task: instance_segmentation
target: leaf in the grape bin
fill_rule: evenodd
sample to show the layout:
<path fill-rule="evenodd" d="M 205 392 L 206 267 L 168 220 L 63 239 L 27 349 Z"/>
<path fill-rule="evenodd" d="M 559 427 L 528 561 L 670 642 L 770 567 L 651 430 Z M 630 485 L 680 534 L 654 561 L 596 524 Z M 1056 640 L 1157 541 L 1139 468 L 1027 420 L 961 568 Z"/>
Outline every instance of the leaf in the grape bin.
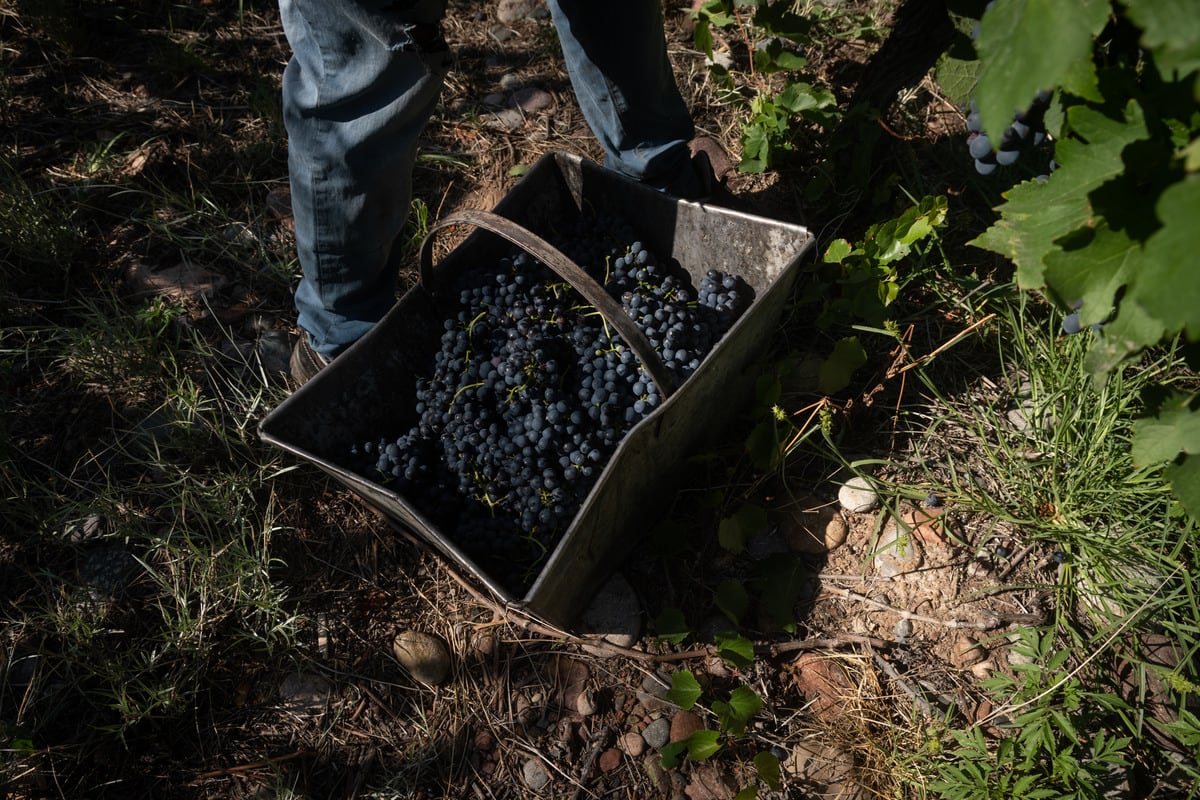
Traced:
<path fill-rule="evenodd" d="M 754 660 L 754 649 L 753 642 L 737 633 L 725 632 L 714 635 L 714 641 L 718 649 L 718 655 L 724 660 L 740 669 L 750 666 Z"/>
<path fill-rule="evenodd" d="M 753 761 L 759 779 L 766 783 L 769 788 L 775 791 L 780 791 L 782 787 L 779 758 L 769 750 L 760 752 L 754 756 Z"/>
<path fill-rule="evenodd" d="M 1091 59 L 1095 37 L 1107 23 L 1111 10 L 1110 0 L 999 0 L 982 15 L 977 45 L 981 63 L 977 99 L 984 130 L 996 140 L 1012 120 L 1014 112 L 1026 110 L 1039 90 L 1058 87 L 1073 68 L 1073 61 Z"/>
<path fill-rule="evenodd" d="M 1200 19 L 1193 0 L 1126 0 L 1123 4 L 1129 16 L 1143 30 L 1139 44 L 1152 53 L 1154 62 L 1166 80 L 1170 80 L 1172 71 L 1182 78 L 1200 68 Z M 1193 86 L 1193 95 L 1200 98 L 1200 74 Z"/>
<path fill-rule="evenodd" d="M 1160 402 L 1153 416 L 1142 418 L 1134 421 L 1133 429 L 1134 433 L 1130 452 L 1135 464 L 1142 466 L 1173 460 L 1182 452 L 1191 455 L 1200 454 L 1200 412 L 1194 408 L 1196 395 L 1173 391 Z"/>
<path fill-rule="evenodd" d="M 685 710 L 690 709 L 702 694 L 702 690 L 693 673 L 688 670 L 676 670 L 672 675 L 672 686 L 668 691 L 665 699 Z"/>
<path fill-rule="evenodd" d="M 714 592 L 714 603 L 734 624 L 738 624 L 744 616 L 749 607 L 749 597 L 744 586 L 740 580 L 730 578 L 722 581 Z"/>
<path fill-rule="evenodd" d="M 508 175 L 511 177 L 523 177 L 529 170 L 529 165 L 518 164 L 511 167 L 508 171 Z"/>
<path fill-rule="evenodd" d="M 852 336 L 841 339 L 835 345 L 832 354 L 823 361 L 818 370 L 818 387 L 820 392 L 827 395 L 832 395 L 849 385 L 853 372 L 867 361 L 867 354 L 857 338 Z"/>
<path fill-rule="evenodd" d="M 746 543 L 750 538 L 766 529 L 768 522 L 767 512 L 761 507 L 751 504 L 745 504 L 731 515 L 721 520 L 718 530 L 718 539 L 721 546 L 728 551 L 735 554 L 739 554 L 745 549 Z"/>
<path fill-rule="evenodd" d="M 1158 199 L 1155 210 L 1163 225 L 1146 240 L 1144 264 L 1124 301 L 1140 304 L 1150 315 L 1160 318 L 1168 331 L 1184 329 L 1191 340 L 1200 339 L 1200 272 L 1194 262 L 1200 248 L 1200 180 L 1184 180 L 1169 186 Z"/>
<path fill-rule="evenodd" d="M 682 642 L 691 634 L 681 608 L 667 607 L 660 612 L 655 621 L 656 638 L 673 644 L 678 644 Z"/>
<path fill-rule="evenodd" d="M 1073 106 L 1068 113 L 1069 124 L 1085 142 L 1070 137 L 1056 143 L 1056 159 L 1060 166 L 1049 182 L 1025 181 L 1005 193 L 1005 203 L 998 207 L 1001 219 L 969 243 L 1010 258 L 1016 265 L 1018 283 L 1024 290 L 1044 287 L 1046 254 L 1059 247 L 1055 241 L 1082 227 L 1095 224 L 1089 193 L 1125 171 L 1122 151 L 1130 144 L 1149 135 L 1140 106 L 1132 100 L 1125 108 L 1125 120 L 1115 120 L 1084 106 Z"/>

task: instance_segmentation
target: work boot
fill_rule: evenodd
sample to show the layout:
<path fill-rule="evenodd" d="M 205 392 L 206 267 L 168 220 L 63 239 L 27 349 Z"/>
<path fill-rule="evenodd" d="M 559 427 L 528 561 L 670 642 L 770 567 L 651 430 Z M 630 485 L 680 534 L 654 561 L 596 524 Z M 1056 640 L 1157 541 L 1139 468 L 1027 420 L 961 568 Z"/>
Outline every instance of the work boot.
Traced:
<path fill-rule="evenodd" d="M 302 332 L 300 337 L 293 347 L 290 359 L 290 374 L 298 385 L 302 385 L 314 376 L 330 362 L 314 350 L 310 344 L 306 333 Z"/>

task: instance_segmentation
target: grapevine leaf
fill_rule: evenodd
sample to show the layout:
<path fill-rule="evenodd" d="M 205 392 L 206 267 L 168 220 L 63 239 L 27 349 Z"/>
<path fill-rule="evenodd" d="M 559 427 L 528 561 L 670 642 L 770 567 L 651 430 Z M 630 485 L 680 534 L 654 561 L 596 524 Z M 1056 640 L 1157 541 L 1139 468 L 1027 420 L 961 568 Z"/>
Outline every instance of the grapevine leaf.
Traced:
<path fill-rule="evenodd" d="M 740 580 L 730 578 L 721 582 L 714 593 L 714 601 L 717 608 L 723 612 L 735 625 L 743 618 L 749 608 L 749 597 L 744 586 Z"/>
<path fill-rule="evenodd" d="M 713 711 L 717 713 L 721 729 L 735 735 L 744 734 L 747 723 L 763 707 L 763 701 L 753 690 L 746 686 L 739 686 L 732 691 L 728 703 L 716 701 L 712 704 Z"/>
<path fill-rule="evenodd" d="M 1200 456 L 1194 455 L 1188 455 L 1178 462 L 1168 466 L 1165 472 L 1165 478 L 1171 483 L 1173 492 L 1180 501 L 1183 507 L 1193 519 L 1200 519 Z"/>
<path fill-rule="evenodd" d="M 845 239 L 839 238 L 830 243 L 823 258 L 825 263 L 841 263 L 854 252 L 852 245 Z"/>
<path fill-rule="evenodd" d="M 1011 122 L 1014 112 L 1025 110 L 1039 90 L 1052 88 L 1063 83 L 1063 79 L 1077 69 L 1075 62 L 1091 58 L 1094 36 L 1099 33 L 1107 22 L 1111 9 L 1110 0 L 999 0 L 983 15 L 977 44 L 982 63 L 977 99 L 983 128 L 998 142 L 1000 133 Z"/>
<path fill-rule="evenodd" d="M 935 68 L 936 81 L 944 94 L 956 105 L 966 106 L 975 93 L 980 67 L 978 58 L 961 59 L 946 55 Z"/>
<path fill-rule="evenodd" d="M 766 529 L 768 523 L 767 512 L 759 506 L 748 504 L 743 506 L 730 516 L 720 520 L 718 531 L 719 542 L 723 548 L 732 553 L 738 554 L 744 550 L 746 542 L 751 538 Z"/>
<path fill-rule="evenodd" d="M 818 390 L 827 395 L 834 394 L 849 385 L 851 376 L 856 369 L 867 361 L 867 354 L 856 337 L 846 337 L 836 343 L 832 354 L 819 366 Z"/>
<path fill-rule="evenodd" d="M 758 796 L 757 787 L 753 784 L 743 788 L 734 796 L 733 800 L 757 800 Z"/>
<path fill-rule="evenodd" d="M 1124 232 L 1110 230 L 1105 220 L 1100 220 L 1095 228 L 1087 231 L 1087 244 L 1052 250 L 1045 257 L 1045 282 L 1065 304 L 1071 304 L 1082 299 L 1083 304 L 1080 309 L 1081 325 L 1086 326 L 1105 321 L 1110 314 L 1116 294 L 1136 273 L 1141 260 L 1141 247 Z"/>
<path fill-rule="evenodd" d="M 739 669 L 748 667 L 753 664 L 754 656 L 753 642 L 740 635 L 730 632 L 715 634 L 714 640 L 718 650 L 718 654 L 721 658 Z"/>
<path fill-rule="evenodd" d="M 753 761 L 757 771 L 757 775 L 771 790 L 780 791 L 782 787 L 780 765 L 778 757 L 770 751 L 762 751 L 754 756 Z"/>
<path fill-rule="evenodd" d="M 672 674 L 672 685 L 666 696 L 667 700 L 685 710 L 690 709 L 702 694 L 702 690 L 693 673 L 687 670 L 678 670 Z"/>
<path fill-rule="evenodd" d="M 1095 379 L 1099 379 L 1132 355 L 1160 341 L 1166 331 L 1161 322 L 1151 317 L 1138 305 L 1127 301 L 1121 303 L 1116 318 L 1105 325 L 1103 332 L 1085 357 L 1085 368 Z"/>
<path fill-rule="evenodd" d="M 718 740 L 720 735 L 719 731 L 702 729 L 692 733 L 685 741 L 689 758 L 694 761 L 706 760 L 715 754 L 722 748 Z"/>
<path fill-rule="evenodd" d="M 1126 146 L 1149 136 L 1140 106 L 1131 101 L 1126 108 L 1125 120 L 1115 120 L 1085 106 L 1073 106 L 1068 113 L 1069 124 L 1078 137 L 1061 140 L 1056 146 L 1056 158 L 1061 166 L 1048 182 L 1025 181 L 1005 194 L 1006 202 L 999 207 L 1001 218 L 970 244 L 1009 257 L 1016 265 L 1019 285 L 1025 289 L 1039 289 L 1044 285 L 1047 253 L 1057 248 L 1056 241 L 1082 227 L 1094 225 L 1093 210 L 1088 198 L 1089 193 L 1125 171 L 1122 152 Z"/>
<path fill-rule="evenodd" d="M 675 644 L 683 642 L 690 634 L 683 612 L 679 608 L 669 607 L 664 609 L 657 617 L 655 621 L 655 629 L 657 633 L 657 639 Z"/>
<path fill-rule="evenodd" d="M 681 757 L 687 749 L 687 745 L 685 741 L 674 742 L 664 745 L 661 751 L 661 766 L 665 769 L 673 769 L 679 765 Z"/>
<path fill-rule="evenodd" d="M 756 567 L 753 585 L 763 609 L 774 623 L 787 630 L 795 628 L 795 605 L 805 592 L 811 589 L 814 575 L 813 570 L 800 557 L 781 557 L 762 560 Z"/>
<path fill-rule="evenodd" d="M 1131 447 L 1131 455 L 1136 465 L 1147 466 L 1175 459 L 1181 451 L 1192 456 L 1200 454 L 1200 412 L 1192 408 L 1196 396 L 1175 392 L 1160 404 L 1155 416 L 1134 421 L 1134 436 Z"/>
<path fill-rule="evenodd" d="M 1197 14 L 1193 0 L 1127 0 L 1124 4 L 1130 17 L 1143 31 L 1141 42 L 1144 47 L 1150 50 L 1161 73 L 1167 78 L 1174 71 L 1180 80 L 1200 68 L 1200 18 Z M 1195 88 L 1200 91 L 1200 82 Z"/>
<path fill-rule="evenodd" d="M 1145 264 L 1125 302 L 1137 302 L 1151 315 L 1160 319 L 1169 331 L 1184 329 L 1191 340 L 1200 339 L 1200 277 L 1194 267 L 1195 254 L 1200 250 L 1200 234 L 1195 221 L 1200 218 L 1200 179 L 1192 178 L 1172 185 L 1163 192 L 1155 209 L 1163 226 L 1148 238 L 1145 249 Z"/>

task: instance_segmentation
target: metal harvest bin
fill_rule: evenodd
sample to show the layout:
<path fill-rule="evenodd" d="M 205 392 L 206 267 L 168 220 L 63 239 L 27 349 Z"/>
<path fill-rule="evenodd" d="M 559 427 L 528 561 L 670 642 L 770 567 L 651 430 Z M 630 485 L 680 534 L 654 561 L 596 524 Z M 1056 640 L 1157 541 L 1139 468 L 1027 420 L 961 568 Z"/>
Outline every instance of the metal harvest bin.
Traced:
<path fill-rule="evenodd" d="M 416 420 L 415 378 L 427 374 L 442 331 L 445 304 L 435 287 L 466 270 L 493 263 L 513 246 L 487 230 L 475 230 L 433 268 L 433 287 L 422 284 L 405 294 L 379 325 L 277 407 L 259 425 L 262 438 L 322 468 L 386 516 L 410 530 L 477 579 L 500 600 L 562 627 L 570 624 L 667 504 L 677 466 L 747 401 L 754 382 L 740 373 L 770 345 L 802 259 L 814 239 L 805 228 L 717 207 L 671 198 L 571 154 L 555 153 L 543 157 L 495 208 L 493 212 L 540 236 L 590 209 L 614 211 L 628 221 L 652 253 L 675 259 L 698 283 L 709 269 L 738 274 L 753 290 L 754 301 L 685 383 L 624 437 L 525 597 L 514 597 L 454 545 L 453 531 L 440 531 L 402 496 L 341 466 L 353 444 L 404 432 Z"/>

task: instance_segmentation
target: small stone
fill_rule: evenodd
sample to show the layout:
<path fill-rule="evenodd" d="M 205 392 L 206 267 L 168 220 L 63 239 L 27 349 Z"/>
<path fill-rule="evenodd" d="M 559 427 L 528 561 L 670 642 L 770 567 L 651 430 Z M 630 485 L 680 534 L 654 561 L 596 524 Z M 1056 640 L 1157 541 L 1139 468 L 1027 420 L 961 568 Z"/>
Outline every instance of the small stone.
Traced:
<path fill-rule="evenodd" d="M 974 664 L 971 668 L 972 675 L 980 680 L 986 680 L 995 671 L 996 667 L 994 661 L 987 659 Z"/>
<path fill-rule="evenodd" d="M 550 781 L 550 776 L 545 768 L 538 759 L 529 759 L 522 764 L 522 776 L 527 786 L 534 791 L 539 791 L 544 788 Z"/>
<path fill-rule="evenodd" d="M 501 23 L 511 24 L 527 18 L 532 18 L 539 4 L 533 0 L 499 0 L 495 9 L 496 17 Z"/>
<path fill-rule="evenodd" d="M 686 741 L 693 733 L 704 728 L 702 721 L 699 716 L 689 710 L 680 710 L 673 717 L 670 724 L 670 742 L 675 743 Z"/>
<path fill-rule="evenodd" d="M 496 42 L 502 44 L 512 39 L 517 35 L 515 31 L 505 26 L 494 26 L 489 29 L 489 33 Z"/>
<path fill-rule="evenodd" d="M 643 735 L 636 732 L 627 732 L 620 737 L 619 742 L 621 748 L 631 757 L 636 758 L 642 755 L 646 748 L 647 743 Z"/>
<path fill-rule="evenodd" d="M 522 80 L 515 74 L 511 72 L 506 72 L 500 77 L 499 82 L 500 88 L 507 92 L 513 92 L 522 87 Z"/>
<path fill-rule="evenodd" d="M 513 101 L 517 108 L 527 114 L 533 114 L 550 107 L 554 101 L 553 96 L 544 90 L 533 87 L 518 89 L 513 95 Z"/>
<path fill-rule="evenodd" d="M 658 718 L 650 723 L 642 732 L 641 736 L 648 747 L 657 750 L 665 746 L 670 740 L 671 723 L 665 718 Z"/>
<path fill-rule="evenodd" d="M 838 498 L 839 502 L 844 509 L 853 513 L 864 513 L 875 509 L 879 504 L 879 497 L 869 481 L 862 477 L 856 476 L 851 478 L 839 489 Z"/>
<path fill-rule="evenodd" d="M 894 639 L 899 643 L 904 643 L 913 632 L 913 624 L 911 620 L 907 618 L 902 618 L 896 625 L 894 629 Z"/>
<path fill-rule="evenodd" d="M 437 686 L 445 680 L 450 670 L 450 659 L 447 646 L 441 638 L 431 634 L 412 630 L 408 630 L 398 633 L 393 642 L 393 653 L 402 666 L 419 681 L 429 686 Z"/>
<path fill-rule="evenodd" d="M 577 713 L 584 717 L 593 715 L 597 709 L 595 699 L 594 691 L 590 689 L 586 689 L 578 694 L 575 705 Z"/>
<path fill-rule="evenodd" d="M 619 647 L 630 648 L 637 640 L 642 630 L 641 608 L 634 589 L 622 575 L 616 574 L 602 587 L 581 617 L 580 623 L 583 630 L 589 636 L 602 638 L 609 643 Z M 584 650 L 595 656 L 609 656 L 611 652 L 602 648 L 583 644 Z"/>
<path fill-rule="evenodd" d="M 313 714 L 321 712 L 327 704 L 331 690 L 330 682 L 319 674 L 308 672 L 288 673 L 281 683 L 279 693 L 286 709 L 294 713 Z"/>
<path fill-rule="evenodd" d="M 489 752 L 495 747 L 495 739 L 490 731 L 479 731 L 474 738 L 474 745 L 476 749 L 482 752 Z"/>
<path fill-rule="evenodd" d="M 975 639 L 971 636 L 963 634 L 956 641 L 955 647 L 952 653 L 952 660 L 965 668 L 974 665 L 987 658 L 988 651 Z"/>
<path fill-rule="evenodd" d="M 781 527 L 789 548 L 794 552 L 803 553 L 822 553 L 839 546 L 845 542 L 848 532 L 848 527 L 835 506 L 809 496 L 797 502 L 781 522 Z"/>
<path fill-rule="evenodd" d="M 622 755 L 621 751 L 615 748 L 608 748 L 599 755 L 598 766 L 603 773 L 608 773 L 620 766 L 622 759 Z"/>
<path fill-rule="evenodd" d="M 923 559 L 918 541 L 908 534 L 900 535 L 895 519 L 890 519 L 881 534 L 875 557 L 876 573 L 885 578 L 913 571 L 921 566 Z"/>

